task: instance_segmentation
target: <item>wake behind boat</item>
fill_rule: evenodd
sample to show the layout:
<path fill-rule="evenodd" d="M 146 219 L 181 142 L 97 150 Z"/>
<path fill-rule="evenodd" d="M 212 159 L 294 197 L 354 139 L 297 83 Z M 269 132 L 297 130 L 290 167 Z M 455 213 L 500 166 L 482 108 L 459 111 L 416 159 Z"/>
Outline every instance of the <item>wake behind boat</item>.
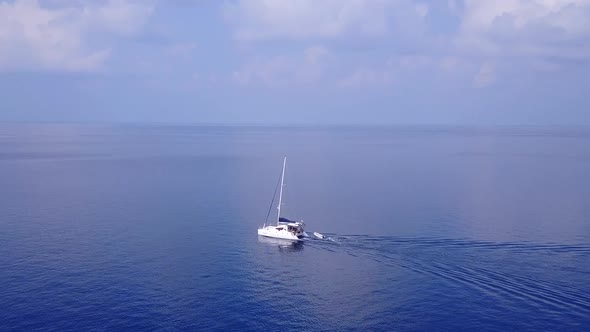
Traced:
<path fill-rule="evenodd" d="M 302 221 L 296 222 L 280 216 L 281 212 L 282 199 L 286 162 L 286 156 L 283 161 L 283 166 L 281 174 L 280 183 L 279 200 L 277 208 L 277 212 L 276 225 L 266 225 L 266 223 L 260 228 L 258 230 L 258 235 L 275 238 L 297 241 L 306 236 L 304 229 L 304 222 Z M 273 198 L 273 203 L 276 195 L 276 189 Z M 270 214 L 270 208 L 267 217 L 267 221 Z"/>

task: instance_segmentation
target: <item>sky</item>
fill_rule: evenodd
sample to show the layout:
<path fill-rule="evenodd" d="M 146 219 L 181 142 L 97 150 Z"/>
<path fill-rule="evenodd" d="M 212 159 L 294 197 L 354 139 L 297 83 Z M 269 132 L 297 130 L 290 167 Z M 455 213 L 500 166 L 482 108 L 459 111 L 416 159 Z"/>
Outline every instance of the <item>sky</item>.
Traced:
<path fill-rule="evenodd" d="M 325 124 L 590 125 L 590 0 L 193 0 L 0 0 L 0 121 L 83 122 L 146 122 L 244 124 Z"/>

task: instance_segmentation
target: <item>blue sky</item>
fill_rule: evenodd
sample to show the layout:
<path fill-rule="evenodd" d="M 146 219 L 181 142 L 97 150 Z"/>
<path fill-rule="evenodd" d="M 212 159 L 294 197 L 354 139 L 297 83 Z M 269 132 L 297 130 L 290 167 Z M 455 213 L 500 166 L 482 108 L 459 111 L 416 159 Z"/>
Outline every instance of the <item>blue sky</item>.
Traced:
<path fill-rule="evenodd" d="M 421 0 L 120 0 L 0 0 L 0 121 L 147 122 L 269 124 L 365 124 L 590 125 L 590 0 Z"/>

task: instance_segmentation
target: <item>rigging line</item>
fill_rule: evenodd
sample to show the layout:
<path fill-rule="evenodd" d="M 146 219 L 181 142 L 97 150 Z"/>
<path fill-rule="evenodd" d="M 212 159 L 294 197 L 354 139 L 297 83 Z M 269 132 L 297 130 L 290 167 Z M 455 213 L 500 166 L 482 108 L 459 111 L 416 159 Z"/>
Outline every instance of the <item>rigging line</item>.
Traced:
<path fill-rule="evenodd" d="M 265 221 L 265 223 L 267 223 L 276 197 L 276 194 L 278 190 L 280 183 L 281 177 L 279 174 L 279 178 L 277 183 L 275 189 L 272 200 L 269 207 L 267 215 Z M 282 171 L 281 172 L 282 174 Z"/>

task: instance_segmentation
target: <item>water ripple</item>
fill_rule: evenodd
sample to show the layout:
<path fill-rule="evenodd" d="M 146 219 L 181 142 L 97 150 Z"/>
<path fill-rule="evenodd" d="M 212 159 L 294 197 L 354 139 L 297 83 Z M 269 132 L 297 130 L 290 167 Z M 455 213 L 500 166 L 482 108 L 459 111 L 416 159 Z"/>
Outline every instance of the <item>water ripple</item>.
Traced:
<path fill-rule="evenodd" d="M 410 238 L 406 237 L 351 235 L 339 236 L 331 235 L 338 243 L 337 247 L 332 243 L 324 241 L 309 241 L 308 245 L 323 250 L 334 251 L 339 249 L 354 257 L 368 258 L 380 264 L 402 267 L 416 273 L 429 275 L 443 279 L 450 283 L 472 288 L 487 296 L 533 306 L 540 310 L 554 310 L 580 317 L 587 317 L 590 313 L 590 294 L 587 287 L 573 286 L 561 281 L 551 280 L 524 276 L 516 269 L 509 273 L 480 266 L 477 260 L 494 260 L 494 267 L 496 261 L 510 262 L 516 260 L 514 255 L 524 255 L 528 254 L 543 255 L 549 254 L 556 255 L 561 259 L 566 254 L 578 256 L 587 261 L 590 256 L 590 244 L 570 244 L 519 242 L 498 242 L 440 238 Z M 531 267 L 541 275 L 545 267 L 540 263 Z M 463 257 L 460 259 L 452 259 L 452 256 Z M 467 252 L 469 259 L 464 259 Z"/>

